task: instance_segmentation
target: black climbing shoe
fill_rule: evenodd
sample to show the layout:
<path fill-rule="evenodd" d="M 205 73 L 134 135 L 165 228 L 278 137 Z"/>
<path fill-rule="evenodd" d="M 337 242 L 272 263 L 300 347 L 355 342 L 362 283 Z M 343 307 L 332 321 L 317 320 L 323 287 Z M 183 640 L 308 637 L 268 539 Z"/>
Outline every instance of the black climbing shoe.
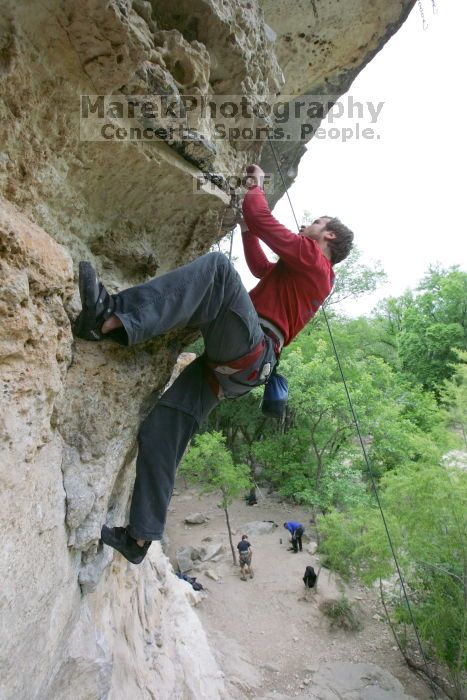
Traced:
<path fill-rule="evenodd" d="M 105 337 L 101 330 L 103 323 L 112 315 L 115 308 L 115 301 L 109 294 L 103 284 L 99 282 L 95 270 L 89 262 L 83 261 L 79 263 L 79 289 L 82 306 L 82 310 L 75 321 L 73 329 L 74 335 L 83 339 L 93 341 L 98 341 Z"/>
<path fill-rule="evenodd" d="M 144 559 L 151 544 L 151 541 L 146 541 L 143 547 L 139 547 L 136 540 L 129 535 L 124 527 L 116 527 L 110 528 L 103 524 L 101 531 L 101 538 L 104 543 L 120 552 L 127 560 L 134 564 L 140 564 Z"/>

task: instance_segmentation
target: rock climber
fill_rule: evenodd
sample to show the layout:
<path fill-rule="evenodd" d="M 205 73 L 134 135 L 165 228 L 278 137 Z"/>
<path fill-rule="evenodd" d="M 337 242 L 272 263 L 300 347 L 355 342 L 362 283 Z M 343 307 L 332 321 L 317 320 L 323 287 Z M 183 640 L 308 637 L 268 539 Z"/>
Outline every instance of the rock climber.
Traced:
<path fill-rule="evenodd" d="M 247 575 L 248 573 L 250 578 L 253 578 L 252 559 L 253 551 L 249 542 L 247 535 L 242 535 L 241 541 L 237 544 L 237 548 L 239 551 L 239 558 L 240 566 L 241 580 L 247 580 Z"/>
<path fill-rule="evenodd" d="M 189 364 L 159 400 L 140 426 L 135 481 L 127 527 L 102 525 L 101 539 L 135 565 L 142 562 L 152 541 L 162 538 L 177 467 L 192 436 L 222 398 L 235 398 L 266 382 L 271 375 L 282 347 L 288 344 L 314 315 L 331 291 L 334 279 L 333 266 L 348 255 L 352 246 L 353 233 L 336 218 L 322 216 L 296 234 L 280 224 L 271 214 L 262 188 L 264 173 L 258 165 L 248 166 L 248 187 L 243 204 L 244 223 L 242 233 L 246 259 L 252 273 L 261 280 L 248 295 L 238 274 L 225 256 L 219 253 L 209 253 L 186 265 L 139 285 L 110 295 L 89 262 L 81 262 L 79 268 L 79 287 L 82 309 L 74 324 L 74 335 L 90 341 L 99 341 L 107 338 L 127 346 L 141 343 L 175 328 L 192 328 L 201 331 L 206 353 Z M 269 262 L 260 246 L 260 239 L 280 257 L 277 263 Z"/>
<path fill-rule="evenodd" d="M 299 550 L 302 551 L 302 537 L 304 532 L 304 528 L 302 524 L 296 521 L 287 521 L 289 522 L 284 522 L 283 526 L 289 531 L 291 535 L 291 539 L 292 549 L 294 553 L 298 553 Z"/>

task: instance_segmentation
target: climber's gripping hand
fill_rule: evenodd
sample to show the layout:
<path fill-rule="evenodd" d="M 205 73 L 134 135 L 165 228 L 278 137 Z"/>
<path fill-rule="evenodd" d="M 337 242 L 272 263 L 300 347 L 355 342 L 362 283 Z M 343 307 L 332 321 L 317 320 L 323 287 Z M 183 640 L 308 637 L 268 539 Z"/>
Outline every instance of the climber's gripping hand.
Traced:
<path fill-rule="evenodd" d="M 251 164 L 247 166 L 246 171 L 245 183 L 246 187 L 250 188 L 256 186 L 264 187 L 263 186 L 265 174 L 259 165 L 255 164 Z"/>

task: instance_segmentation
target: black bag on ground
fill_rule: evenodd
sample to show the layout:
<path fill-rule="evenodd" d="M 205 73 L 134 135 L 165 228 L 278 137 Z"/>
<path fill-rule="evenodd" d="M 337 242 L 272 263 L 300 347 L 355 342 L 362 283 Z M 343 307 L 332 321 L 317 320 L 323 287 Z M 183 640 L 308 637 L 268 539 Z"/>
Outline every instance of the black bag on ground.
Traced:
<path fill-rule="evenodd" d="M 261 408 L 263 414 L 269 417 L 277 418 L 281 419 L 285 416 L 288 399 L 288 383 L 286 378 L 274 370 L 265 386 Z"/>
<path fill-rule="evenodd" d="M 177 578 L 178 578 L 185 581 L 189 583 L 195 591 L 204 590 L 204 588 L 201 583 L 199 583 L 195 577 L 188 576 L 187 574 L 181 573 L 176 573 Z"/>

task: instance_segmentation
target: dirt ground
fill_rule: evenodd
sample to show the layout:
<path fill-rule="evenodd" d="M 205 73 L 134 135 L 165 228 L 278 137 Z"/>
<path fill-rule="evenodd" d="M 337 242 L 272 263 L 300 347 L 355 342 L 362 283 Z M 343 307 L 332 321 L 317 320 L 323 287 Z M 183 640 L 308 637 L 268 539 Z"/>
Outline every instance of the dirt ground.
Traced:
<path fill-rule="evenodd" d="M 429 686 L 406 667 L 385 621 L 377 592 L 361 587 L 347 587 L 339 578 L 324 568 L 320 572 L 317 591 L 306 591 L 302 579 L 306 565 L 313 565 L 316 571 L 320 568 L 319 556 L 308 553 L 313 543 L 304 536 L 304 551 L 298 554 L 288 551 L 289 539 L 282 522 L 291 519 L 298 520 L 305 525 L 307 535 L 313 539 L 312 526 L 308 526 L 310 513 L 298 507 L 293 509 L 274 498 L 263 496 L 256 507 L 247 506 L 244 501 L 234 502 L 229 511 L 235 546 L 241 538 L 244 524 L 254 521 L 273 521 L 279 525 L 271 533 L 249 537 L 253 550 L 254 579 L 241 581 L 238 567 L 233 566 L 224 513 L 217 506 L 215 496 L 199 496 L 196 490 L 178 483 L 171 503 L 167 527 L 169 557 L 177 571 L 175 553 L 180 547 L 190 545 L 197 547 L 220 541 L 224 546 L 220 560 L 200 563 L 188 574 L 196 577 L 208 590 L 196 609 L 228 682 L 232 697 L 310 697 L 313 675 L 324 663 L 337 661 L 375 664 L 389 672 L 400 681 L 405 691 L 400 696 L 428 700 L 431 696 Z M 338 598 L 342 590 L 358 607 L 362 629 L 355 633 L 330 629 L 328 618 L 319 610 L 322 600 Z M 208 515 L 208 523 L 186 526 L 184 518 L 195 511 Z M 205 573 L 210 569 L 219 579 L 214 581 Z M 369 695 L 363 697 L 384 697 L 377 694 Z"/>

